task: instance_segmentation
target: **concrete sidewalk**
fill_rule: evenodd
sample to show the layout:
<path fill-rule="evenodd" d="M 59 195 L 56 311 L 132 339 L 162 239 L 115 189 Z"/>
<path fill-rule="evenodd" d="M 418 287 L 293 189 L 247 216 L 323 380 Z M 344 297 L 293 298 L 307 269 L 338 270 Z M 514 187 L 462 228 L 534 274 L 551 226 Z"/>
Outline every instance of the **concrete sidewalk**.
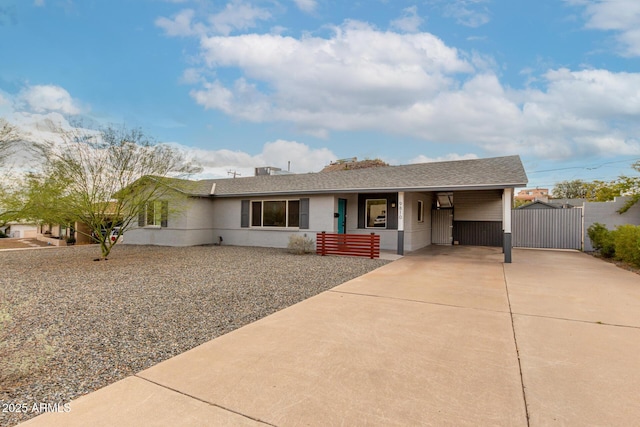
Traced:
<path fill-rule="evenodd" d="M 514 250 L 514 264 L 503 265 L 501 251 L 489 248 L 432 247 L 409 256 L 207 343 L 128 378 L 71 402 L 71 412 L 45 414 L 23 424 L 31 426 L 138 425 L 279 425 L 510 425 L 634 425 L 640 417 L 640 277 L 580 253 Z"/>

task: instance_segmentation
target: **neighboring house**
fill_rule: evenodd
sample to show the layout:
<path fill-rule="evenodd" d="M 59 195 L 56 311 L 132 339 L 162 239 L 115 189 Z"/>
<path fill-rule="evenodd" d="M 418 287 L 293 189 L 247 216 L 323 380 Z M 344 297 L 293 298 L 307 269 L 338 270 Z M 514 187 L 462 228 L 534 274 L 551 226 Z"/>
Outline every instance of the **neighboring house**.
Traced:
<path fill-rule="evenodd" d="M 70 239 L 77 245 L 98 243 L 94 238 L 94 231 L 87 223 L 78 221 L 74 222 L 71 221 L 66 224 L 39 224 L 37 234 L 37 239 L 57 245 L 66 245 L 66 241 Z M 107 201 L 106 208 L 102 211 L 103 225 L 103 233 L 106 233 L 106 229 L 114 225 L 118 225 L 121 221 L 121 216 L 115 213 L 116 208 L 113 203 Z"/>
<path fill-rule="evenodd" d="M 1 231 L 11 238 L 35 238 L 37 233 L 37 226 L 32 223 L 10 222 L 1 227 L 0 226 L 0 231 Z"/>
<path fill-rule="evenodd" d="M 546 202 L 539 200 L 534 201 L 520 206 L 515 209 L 568 209 L 578 207 L 582 207 L 587 199 L 551 199 Z"/>
<path fill-rule="evenodd" d="M 137 225 L 126 232 L 125 244 L 148 244 L 176 246 L 187 246 L 217 243 L 221 239 L 225 244 L 245 246 L 286 247 L 292 233 L 314 237 L 317 232 L 339 233 L 380 234 L 382 250 L 413 251 L 431 244 L 447 244 L 505 246 L 505 260 L 510 260 L 511 205 L 514 188 L 526 185 L 527 178 L 519 156 L 503 157 L 370 168 L 318 173 L 260 176 L 196 181 L 175 180 L 173 188 L 181 197 L 155 201 L 139 216 Z"/>
<path fill-rule="evenodd" d="M 73 239 L 75 243 L 79 245 L 84 244 L 90 244 L 95 242 L 91 237 L 91 230 L 85 223 L 76 222 L 70 225 L 50 224 L 42 224 L 38 226 L 37 233 L 38 240 L 49 242 L 61 246 L 65 246 L 68 239 Z"/>
<path fill-rule="evenodd" d="M 574 198 L 568 199 L 550 199 L 549 202 L 551 204 L 565 209 L 570 208 L 578 207 L 582 207 L 587 200 L 583 198 Z"/>
<path fill-rule="evenodd" d="M 522 210 L 537 209 L 558 209 L 562 207 L 563 206 L 556 205 L 551 203 L 547 203 L 542 201 L 537 200 L 520 206 L 514 209 Z"/>
<path fill-rule="evenodd" d="M 536 188 L 534 189 L 526 189 L 520 190 L 516 196 L 515 195 L 515 200 L 528 201 L 536 201 L 549 202 L 549 190 L 546 188 Z"/>

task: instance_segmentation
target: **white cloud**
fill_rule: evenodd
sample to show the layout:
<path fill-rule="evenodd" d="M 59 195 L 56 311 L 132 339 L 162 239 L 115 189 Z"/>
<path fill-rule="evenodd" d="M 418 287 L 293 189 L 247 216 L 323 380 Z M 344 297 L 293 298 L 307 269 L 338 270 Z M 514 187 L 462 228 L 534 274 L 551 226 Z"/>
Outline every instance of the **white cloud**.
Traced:
<path fill-rule="evenodd" d="M 34 85 L 26 88 L 21 91 L 18 97 L 18 104 L 24 105 L 33 112 L 42 113 L 50 111 L 56 111 L 64 114 L 75 115 L 82 113 L 83 109 L 79 105 L 64 88 L 54 85 Z"/>
<path fill-rule="evenodd" d="M 350 129 L 357 128 L 389 110 L 408 109 L 421 99 L 435 97 L 438 92 L 456 84 L 451 76 L 460 73 L 470 73 L 474 68 L 459 56 L 457 50 L 446 46 L 440 39 L 428 33 L 404 34 L 380 31 L 364 23 L 351 21 L 336 29 L 332 38 L 304 37 L 300 39 L 268 34 L 251 34 L 232 37 L 210 37 L 201 40 L 203 59 L 210 68 L 239 68 L 246 76 L 229 85 L 219 80 L 206 84 L 191 93 L 196 101 L 207 108 L 219 109 L 229 114 L 254 121 L 275 120 L 293 121 L 312 132 L 320 132 L 324 129 Z M 258 88 L 267 85 L 268 91 Z"/>
<path fill-rule="evenodd" d="M 257 122 L 261 122 L 269 119 L 270 107 L 267 97 L 257 90 L 255 86 L 249 83 L 243 78 L 236 80 L 232 89 L 227 88 L 218 81 L 211 83 L 203 83 L 204 90 L 195 90 L 190 93 L 197 103 L 202 105 L 208 109 L 216 109 L 249 121 Z"/>
<path fill-rule="evenodd" d="M 565 0 L 568 4 L 584 7 L 586 20 L 585 28 L 606 31 L 613 31 L 617 33 L 616 39 L 620 46 L 620 53 L 624 56 L 628 56 L 633 57 L 640 56 L 640 3 L 636 0 Z"/>
<path fill-rule="evenodd" d="M 443 156 L 433 157 L 429 157 L 425 155 L 420 155 L 408 161 L 408 163 L 426 163 L 448 161 L 452 161 L 473 159 L 477 159 L 479 157 L 475 154 L 469 153 L 461 155 L 456 153 L 451 153 Z"/>
<path fill-rule="evenodd" d="M 193 68 L 186 68 L 180 78 L 180 83 L 187 84 L 194 84 L 201 83 L 205 81 L 203 77 L 201 70 Z"/>
<path fill-rule="evenodd" d="M 38 7 L 41 7 L 45 5 L 45 0 L 34 0 L 34 5 Z"/>
<path fill-rule="evenodd" d="M 37 113 L 22 111 L 8 111 L 4 116 L 18 131 L 23 141 L 17 148 L 8 161 L 8 164 L 11 170 L 11 173 L 15 178 L 21 174 L 36 170 L 42 165 L 42 161 L 38 157 L 33 149 L 33 143 L 63 143 L 63 137 L 61 131 L 68 131 L 73 129 L 65 117 L 61 114 L 57 112 Z"/>
<path fill-rule="evenodd" d="M 215 32 L 219 34 L 227 35 L 236 30 L 246 30 L 255 27 L 258 21 L 271 19 L 271 14 L 267 10 L 253 6 L 240 0 L 234 0 L 225 6 L 225 9 L 218 13 L 209 16 L 208 21 Z"/>
<path fill-rule="evenodd" d="M 313 148 L 306 144 L 299 142 L 279 139 L 265 143 L 260 153 L 250 153 L 226 149 L 216 150 L 199 149 L 174 143 L 170 144 L 182 151 L 187 158 L 203 166 L 203 172 L 198 176 L 202 178 L 228 177 L 227 171 L 235 171 L 244 176 L 252 176 L 255 167 L 272 166 L 286 170 L 290 167 L 291 172 L 296 173 L 317 172 L 338 157 L 328 148 Z M 8 94 L 0 90 L 0 115 L 15 126 L 28 141 L 57 143 L 63 141 L 62 132 L 75 130 L 74 125 L 70 124 L 65 115 L 72 110 L 68 105 L 70 97 L 64 88 L 56 86 L 50 87 L 33 86 L 25 88 L 16 95 Z M 21 155 L 16 158 L 16 164 L 25 170 L 29 169 L 27 162 L 29 158 Z M 95 132 L 84 128 L 81 132 Z"/>
<path fill-rule="evenodd" d="M 562 110 L 586 119 L 595 119 L 635 117 L 640 116 L 640 98 L 637 91 L 640 86 L 640 73 L 616 73 L 606 70 L 593 70 L 573 71 L 563 68 L 556 70 L 550 70 L 544 76 L 548 83 L 547 91 L 543 96 L 544 100 L 556 106 L 558 110 Z M 538 93 L 530 93 L 530 99 L 534 102 L 542 96 Z"/>
<path fill-rule="evenodd" d="M 193 98 L 206 108 L 220 110 L 231 116 L 254 122 L 281 121 L 293 123 L 306 132 L 319 136 L 327 136 L 329 131 L 376 130 L 444 143 L 472 143 L 495 155 L 528 151 L 541 157 L 562 158 L 578 153 L 606 153 L 603 143 L 614 128 L 623 128 L 623 135 L 614 140 L 619 152 L 638 152 L 636 141 L 627 135 L 636 135 L 640 128 L 640 98 L 634 95 L 640 85 L 640 74 L 611 72 L 604 70 L 573 71 L 565 69 L 551 70 L 539 78 L 542 89 L 506 90 L 493 70 L 496 64 L 491 59 L 475 54 L 460 53 L 429 33 L 405 34 L 380 31 L 366 24 L 352 21 L 336 28 L 333 36 L 327 39 L 309 36 L 298 39 L 283 36 L 250 34 L 234 37 L 210 37 L 201 40 L 203 61 L 212 69 L 233 68 L 241 71 L 244 76 L 230 83 L 219 79 L 206 83 L 190 92 Z M 459 82 L 460 76 L 468 76 L 464 82 Z"/>
<path fill-rule="evenodd" d="M 297 7 L 304 12 L 311 13 L 315 11 L 317 7 L 317 1 L 315 0 L 293 0 Z"/>
<path fill-rule="evenodd" d="M 185 9 L 176 14 L 172 18 L 158 17 L 155 21 L 155 25 L 164 30 L 165 34 L 169 36 L 204 36 L 208 34 L 216 34 L 229 35 L 232 31 L 250 29 L 256 26 L 258 22 L 270 19 L 271 15 L 268 10 L 254 6 L 241 0 L 233 0 L 225 5 L 224 9 L 217 13 L 211 14 L 206 14 L 205 22 L 196 21 L 196 12 L 192 9 Z"/>
<path fill-rule="evenodd" d="M 195 149 L 190 147 L 179 146 L 187 158 L 195 160 L 203 167 L 203 171 L 199 176 L 212 178 L 228 177 L 228 171 L 234 171 L 242 176 L 253 176 L 255 167 L 268 166 L 278 167 L 286 171 L 289 167 L 292 172 L 296 173 L 317 172 L 338 157 L 326 148 L 314 149 L 305 144 L 295 141 L 277 140 L 264 144 L 262 152 L 253 155 L 242 151 L 235 151 L 226 149 L 214 150 Z"/>
<path fill-rule="evenodd" d="M 488 9 L 483 5 L 489 1 L 487 0 L 445 0 L 444 11 L 445 16 L 455 18 L 458 24 L 474 28 L 487 24 L 490 20 L 490 15 Z"/>
<path fill-rule="evenodd" d="M 412 33 L 418 32 L 420 25 L 424 22 L 423 18 L 418 15 L 417 8 L 416 6 L 413 6 L 403 9 L 403 16 L 391 22 L 391 27 L 405 32 Z"/>
<path fill-rule="evenodd" d="M 163 29 L 168 36 L 190 36 L 204 34 L 206 31 L 205 27 L 201 24 L 197 24 L 191 23 L 195 14 L 194 10 L 190 9 L 184 9 L 177 14 L 171 19 L 160 17 L 156 19 L 155 24 L 159 27 Z"/>
<path fill-rule="evenodd" d="M 531 70 L 523 70 L 536 87 L 519 90 L 504 86 L 498 78 L 497 66 L 493 58 L 473 52 L 461 52 L 431 34 L 423 32 L 411 34 L 380 30 L 368 24 L 356 21 L 346 21 L 326 37 L 307 35 L 297 38 L 274 34 L 200 37 L 200 69 L 185 71 L 184 80 L 196 85 L 189 93 L 195 101 L 207 109 L 219 110 L 232 117 L 253 122 L 291 122 L 298 130 L 320 137 L 328 137 L 331 131 L 378 131 L 446 144 L 471 144 L 491 154 L 499 155 L 527 152 L 542 158 L 566 158 L 577 155 L 614 155 L 618 153 L 640 153 L 637 136 L 640 132 L 640 98 L 636 95 L 640 82 L 640 73 L 616 73 L 605 70 L 585 70 L 553 69 L 539 76 Z"/>

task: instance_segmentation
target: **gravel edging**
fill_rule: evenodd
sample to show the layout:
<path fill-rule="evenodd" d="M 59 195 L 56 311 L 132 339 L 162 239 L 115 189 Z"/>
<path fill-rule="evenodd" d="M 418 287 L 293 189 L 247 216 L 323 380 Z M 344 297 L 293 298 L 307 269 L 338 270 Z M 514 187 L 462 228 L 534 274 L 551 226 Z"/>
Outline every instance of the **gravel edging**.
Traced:
<path fill-rule="evenodd" d="M 616 265 L 617 267 L 634 273 L 640 275 L 640 268 L 634 266 L 630 264 L 623 261 L 617 260 L 614 258 L 608 258 L 603 256 L 596 251 L 584 252 L 605 262 L 607 262 Z"/>
<path fill-rule="evenodd" d="M 37 336 L 53 347 L 53 352 L 38 372 L 32 372 L 18 384 L 0 384 L 0 403 L 26 404 L 30 408 L 35 403 L 64 403 L 140 371 L 203 343 L 382 266 L 389 261 L 347 257 L 296 256 L 279 249 L 221 246 L 205 246 L 181 248 L 121 245 L 114 249 L 108 261 L 94 262 L 98 248 L 94 246 L 79 246 L 43 251 L 0 252 L 0 300 L 21 304 L 14 308 L 11 339 L 25 344 Z M 0 426 L 11 426 L 38 413 L 0 413 Z"/>

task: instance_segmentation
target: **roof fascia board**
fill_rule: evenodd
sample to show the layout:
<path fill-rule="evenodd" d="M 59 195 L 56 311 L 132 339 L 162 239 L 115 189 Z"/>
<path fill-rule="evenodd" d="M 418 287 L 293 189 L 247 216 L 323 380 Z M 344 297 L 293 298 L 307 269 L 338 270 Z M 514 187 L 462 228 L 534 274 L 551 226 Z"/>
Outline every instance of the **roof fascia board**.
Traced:
<path fill-rule="evenodd" d="M 224 194 L 216 194 L 215 198 L 233 197 L 256 196 L 287 195 L 327 194 L 371 193 L 390 192 L 397 192 L 402 191 L 411 192 L 428 191 L 426 192 L 443 191 L 485 190 L 492 190 L 521 187 L 526 185 L 526 183 L 508 183 L 510 184 L 449 186 L 419 187 L 398 187 L 364 188 L 334 189 L 310 190 L 291 190 L 263 192 L 248 192 Z"/>

